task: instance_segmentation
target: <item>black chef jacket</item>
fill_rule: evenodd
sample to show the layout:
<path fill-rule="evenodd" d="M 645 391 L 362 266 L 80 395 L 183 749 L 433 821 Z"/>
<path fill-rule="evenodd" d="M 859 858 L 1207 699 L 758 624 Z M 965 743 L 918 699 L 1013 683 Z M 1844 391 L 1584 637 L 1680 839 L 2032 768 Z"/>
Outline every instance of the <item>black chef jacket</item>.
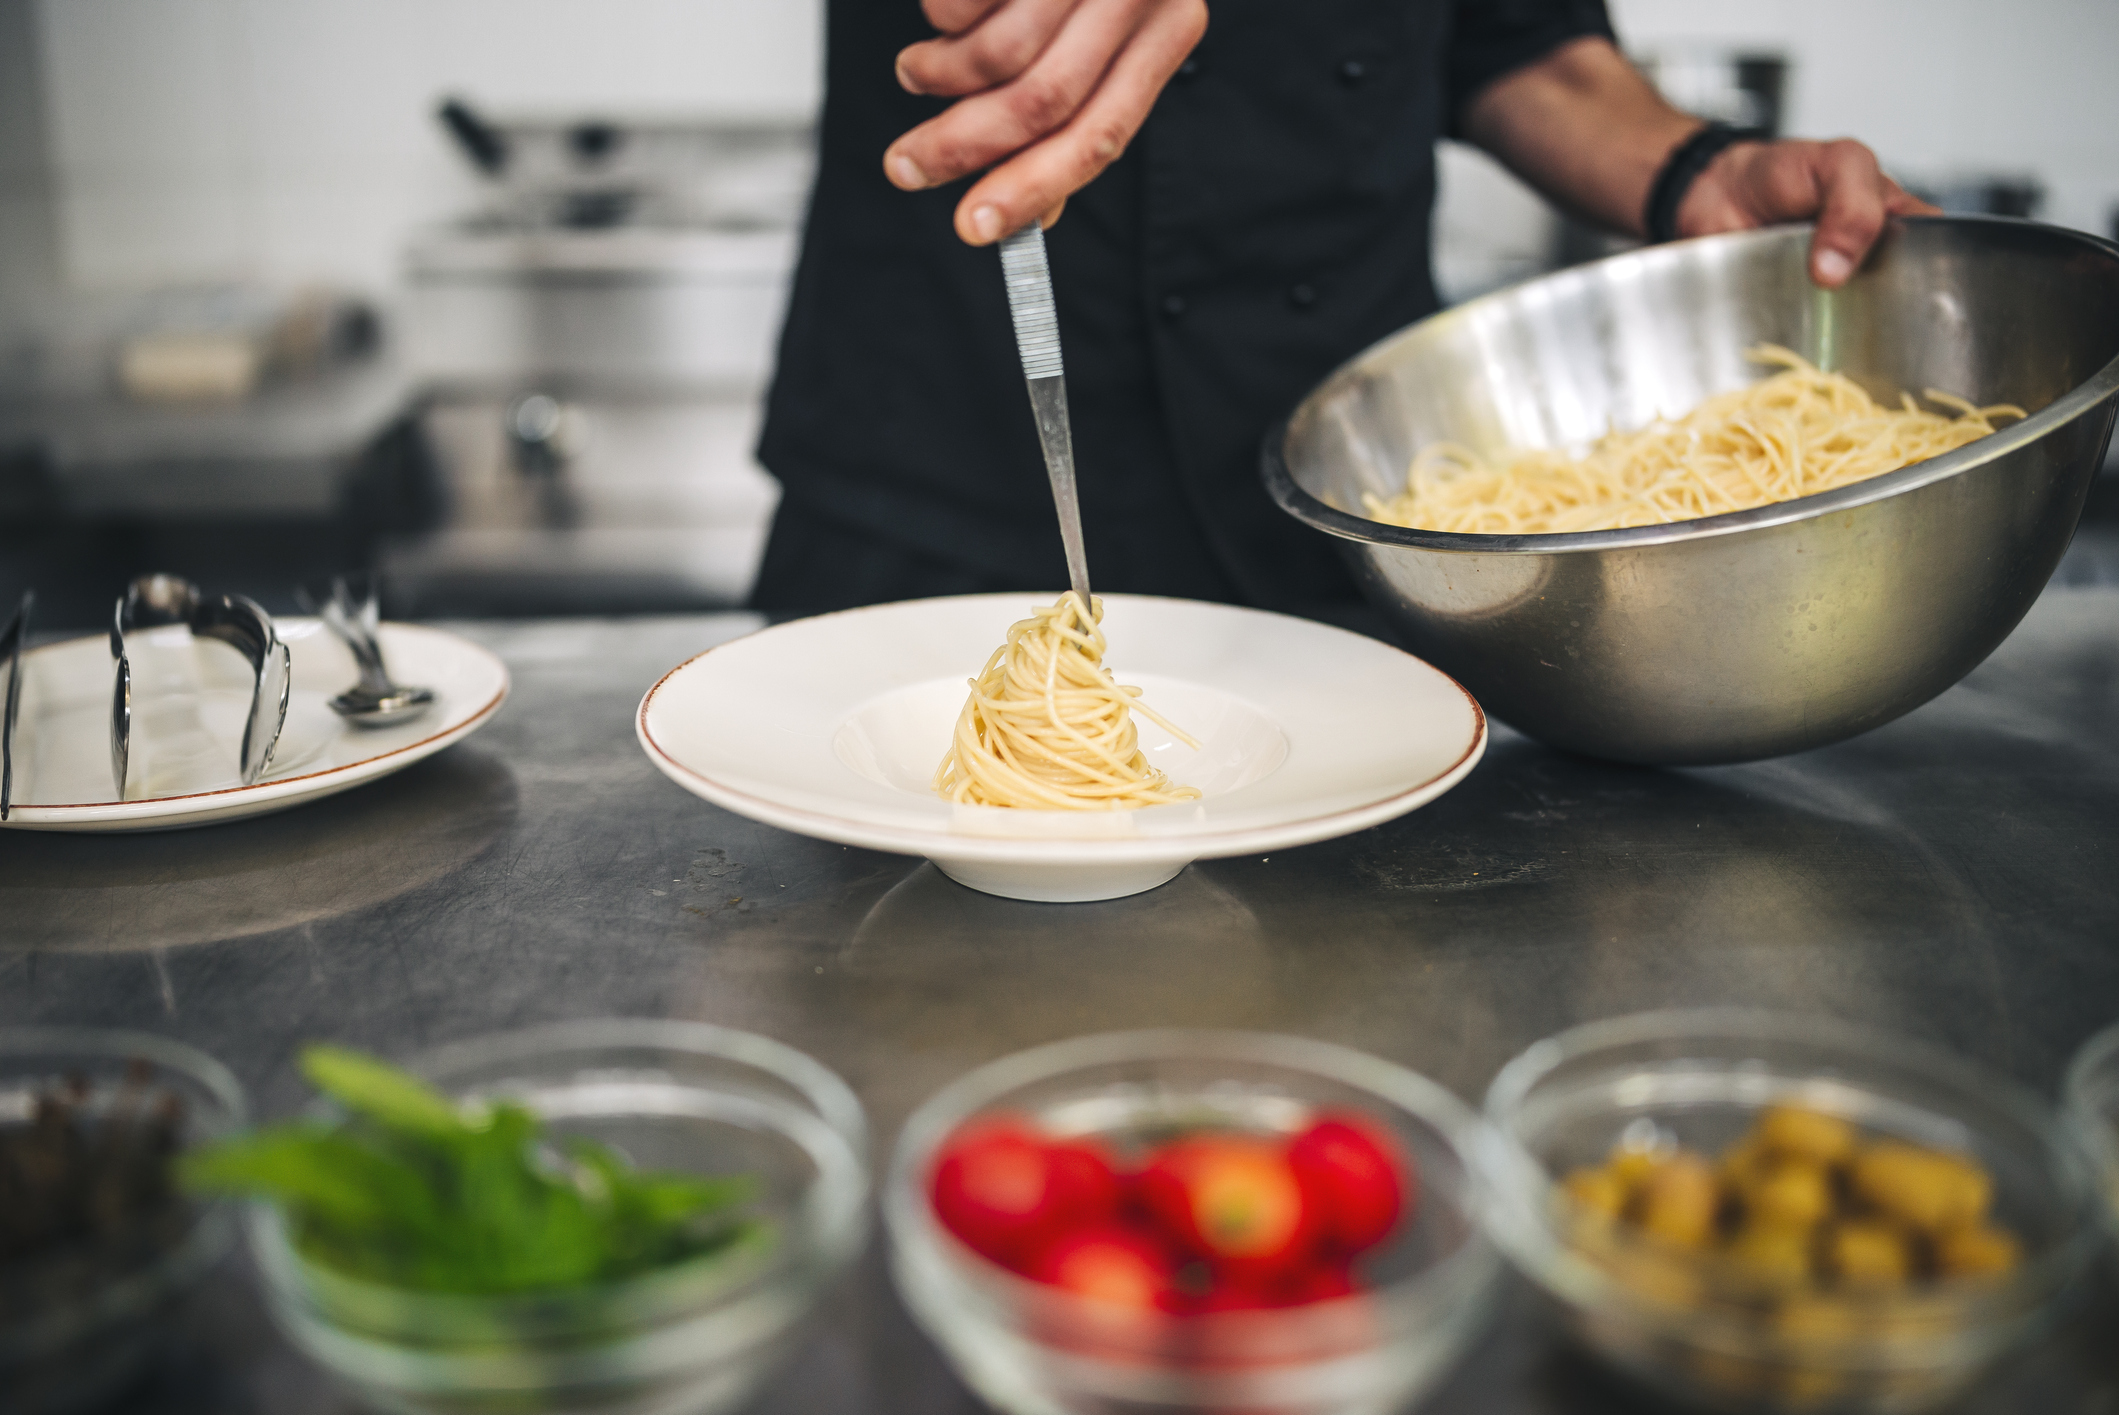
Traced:
<path fill-rule="evenodd" d="M 1428 261 L 1435 144 L 1480 87 L 1577 36 L 1611 34 L 1602 0 L 1211 0 L 1208 35 L 1160 97 L 1126 154 L 1073 199 L 1047 239 L 1068 380 L 1090 575 L 1098 590 L 1171 594 L 1317 613 L 1357 593 L 1326 537 L 1287 518 L 1267 498 L 1256 470 L 1259 437 L 1330 370 L 1368 344 L 1436 309 Z M 1065 565 L 994 249 L 963 246 L 951 223 L 967 181 L 912 195 L 889 186 L 880 167 L 887 143 L 947 105 L 903 92 L 893 78 L 894 54 L 932 33 L 914 0 L 830 0 L 819 170 L 758 455 L 785 491 L 754 599 L 764 610 L 801 611 L 975 589 L 1062 590 Z"/>

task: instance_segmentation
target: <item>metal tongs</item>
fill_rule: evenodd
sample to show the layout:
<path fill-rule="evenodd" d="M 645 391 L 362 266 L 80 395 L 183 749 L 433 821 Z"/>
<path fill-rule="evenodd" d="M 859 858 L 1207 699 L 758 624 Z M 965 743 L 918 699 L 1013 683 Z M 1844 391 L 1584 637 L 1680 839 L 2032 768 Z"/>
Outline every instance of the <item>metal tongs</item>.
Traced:
<path fill-rule="evenodd" d="M 1066 391 L 1055 305 L 1042 228 L 1034 221 L 1000 243 L 1000 254 L 1018 349 L 1057 510 L 1072 592 L 1080 597 L 1084 612 L 1093 614 L 1079 506 Z"/>
<path fill-rule="evenodd" d="M 34 593 L 26 590 L 16 611 L 0 634 L 0 666 L 8 674 L 4 696 L 4 710 L 0 710 L 0 822 L 8 819 L 11 810 L 14 781 L 14 748 L 22 691 L 22 651 L 28 635 L 30 614 L 34 601 Z"/>
<path fill-rule="evenodd" d="M 217 640 L 237 649 L 251 665 L 256 678 L 240 747 L 239 776 L 243 786 L 255 785 L 268 769 L 286 719 L 291 689 L 291 655 L 268 614 L 253 599 L 229 593 L 206 599 L 192 583 L 175 576 L 151 575 L 135 580 L 117 603 L 109 639 L 115 670 L 111 715 L 111 764 L 118 800 L 126 799 L 132 720 L 132 670 L 125 643 L 126 634 L 147 628 L 186 626 L 195 637 Z"/>

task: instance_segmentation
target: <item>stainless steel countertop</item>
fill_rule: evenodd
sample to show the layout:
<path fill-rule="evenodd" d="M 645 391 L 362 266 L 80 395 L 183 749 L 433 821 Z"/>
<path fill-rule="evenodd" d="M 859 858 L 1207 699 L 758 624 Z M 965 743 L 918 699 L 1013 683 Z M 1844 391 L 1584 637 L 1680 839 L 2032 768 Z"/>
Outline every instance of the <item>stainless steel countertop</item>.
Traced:
<path fill-rule="evenodd" d="M 1503 1059 L 1573 1021 L 1661 1005 L 1739 1002 L 1830 1012 L 1939 1042 L 2051 1093 L 2073 1048 L 2119 1012 L 2119 588 L 2053 588 L 1995 657 L 1939 700 L 1854 742 L 1756 766 L 1679 771 L 1621 768 L 1552 753 L 1502 728 L 1473 776 L 1436 804 L 1377 830 L 1281 854 L 1198 864 L 1159 891 L 1099 905 L 1032 905 L 969 893 L 923 863 L 794 837 L 718 811 L 659 777 L 633 741 L 632 709 L 659 672 L 750 623 L 739 616 L 457 625 L 508 659 L 516 696 L 473 741 L 382 783 L 276 817 L 161 837 L 0 836 L 0 1020 L 141 1026 L 203 1045 L 233 1065 L 266 1115 L 286 1114 L 303 1098 L 289 1058 L 303 1039 L 330 1037 L 392 1054 L 538 1020 L 605 1014 L 684 1016 L 761 1030 L 813 1052 L 855 1085 L 886 1148 L 911 1106 L 962 1070 L 1025 1045 L 1089 1031 L 1161 1023 L 1266 1028 L 1332 1038 L 1410 1064 L 1475 1099 Z M 759 1412 L 951 1413 L 977 1409 L 900 1311 L 874 1251 L 830 1304 L 808 1353 L 761 1400 Z M 236 1263 L 188 1310 L 179 1347 L 137 1409 L 308 1414 L 349 1408 L 272 1335 Z M 1635 1411 L 1642 1403 L 1561 1346 L 1523 1292 L 1426 1411 Z M 1978 1411 L 2119 1409 L 2118 1305 L 2101 1278 L 2088 1312 L 1969 1402 Z"/>

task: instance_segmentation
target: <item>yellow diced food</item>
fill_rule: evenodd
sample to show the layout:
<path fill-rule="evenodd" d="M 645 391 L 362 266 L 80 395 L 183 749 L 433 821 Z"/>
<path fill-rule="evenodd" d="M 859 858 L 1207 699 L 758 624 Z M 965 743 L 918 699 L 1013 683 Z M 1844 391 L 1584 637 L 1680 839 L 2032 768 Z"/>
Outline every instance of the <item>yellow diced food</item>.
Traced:
<path fill-rule="evenodd" d="M 1751 1278 L 1778 1286 L 1795 1286 L 1807 1281 L 1811 1273 L 1811 1238 L 1808 1229 L 1767 1225 L 1748 1225 L 1740 1231 L 1724 1252 L 1731 1265 Z"/>
<path fill-rule="evenodd" d="M 1847 1120 L 1796 1106 L 1778 1105 L 1765 1110 L 1756 1124 L 1754 1134 L 1759 1144 L 1774 1154 L 1807 1160 L 1815 1164 L 1829 1166 L 1844 1159 L 1854 1151 L 1857 1132 Z"/>
<path fill-rule="evenodd" d="M 1726 1148 L 1721 1154 L 1716 1164 L 1717 1172 L 1731 1186 L 1742 1186 L 1762 1167 L 1771 1162 L 1771 1155 L 1753 1134 L 1747 1134 L 1744 1138 Z"/>
<path fill-rule="evenodd" d="M 1817 1164 L 1800 1159 L 1780 1161 L 1755 1172 L 1741 1192 L 1747 1219 L 1782 1227 L 1807 1229 L 1827 1218 L 1833 1206 L 1832 1183 L 1826 1170 Z"/>
<path fill-rule="evenodd" d="M 1658 1167 L 1659 1159 L 1655 1153 L 1644 1149 L 1620 1148 L 1613 1151 L 1608 1160 L 1607 1169 L 1630 1197 Z"/>
<path fill-rule="evenodd" d="M 1675 1247 L 1703 1248 L 1712 1237 L 1721 1194 L 1713 1172 L 1704 1159 L 1688 1151 L 1679 1151 L 1655 1166 L 1640 1189 L 1637 1220 L 1642 1231 L 1655 1240 Z"/>
<path fill-rule="evenodd" d="M 1984 1277 L 2002 1274 L 2014 1268 L 2021 1259 L 2020 1245 L 2013 1235 L 1989 1225 L 1977 1224 L 1945 1231 L 1933 1240 L 1937 1268 L 1942 1275 L 1962 1277 Z"/>
<path fill-rule="evenodd" d="M 1892 1286 L 1905 1282 L 1911 1267 L 1911 1255 L 1902 1236 L 1886 1224 L 1861 1220 L 1852 1220 L 1836 1225 L 1826 1238 L 1824 1248 L 1826 1265 L 1831 1272 L 1850 1284 L 1869 1286 Z"/>
<path fill-rule="evenodd" d="M 1882 1141 L 1865 1148 L 1854 1160 L 1851 1176 L 1854 1193 L 1867 1204 L 1929 1234 L 1974 1224 L 1984 1217 L 1992 1195 L 1992 1180 L 1977 1164 L 1958 1156 L 1942 1154 L 1900 1142 Z"/>
<path fill-rule="evenodd" d="M 1607 1167 L 1583 1167 L 1572 1171 L 1563 1181 L 1562 1190 L 1579 1212 L 1608 1220 L 1617 1220 L 1624 1208 L 1628 1197 L 1626 1187 Z"/>

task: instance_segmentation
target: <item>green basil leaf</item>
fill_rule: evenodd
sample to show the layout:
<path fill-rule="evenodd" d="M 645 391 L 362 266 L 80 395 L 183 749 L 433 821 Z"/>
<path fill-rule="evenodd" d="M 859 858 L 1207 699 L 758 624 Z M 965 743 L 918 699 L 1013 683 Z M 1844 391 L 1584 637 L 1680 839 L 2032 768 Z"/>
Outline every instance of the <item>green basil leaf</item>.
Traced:
<path fill-rule="evenodd" d="M 318 1089 L 347 1108 L 382 1125 L 426 1135 L 443 1136 L 456 1135 L 468 1128 L 455 1102 L 421 1080 L 363 1053 L 324 1044 L 312 1044 L 302 1050 L 301 1071 Z"/>

